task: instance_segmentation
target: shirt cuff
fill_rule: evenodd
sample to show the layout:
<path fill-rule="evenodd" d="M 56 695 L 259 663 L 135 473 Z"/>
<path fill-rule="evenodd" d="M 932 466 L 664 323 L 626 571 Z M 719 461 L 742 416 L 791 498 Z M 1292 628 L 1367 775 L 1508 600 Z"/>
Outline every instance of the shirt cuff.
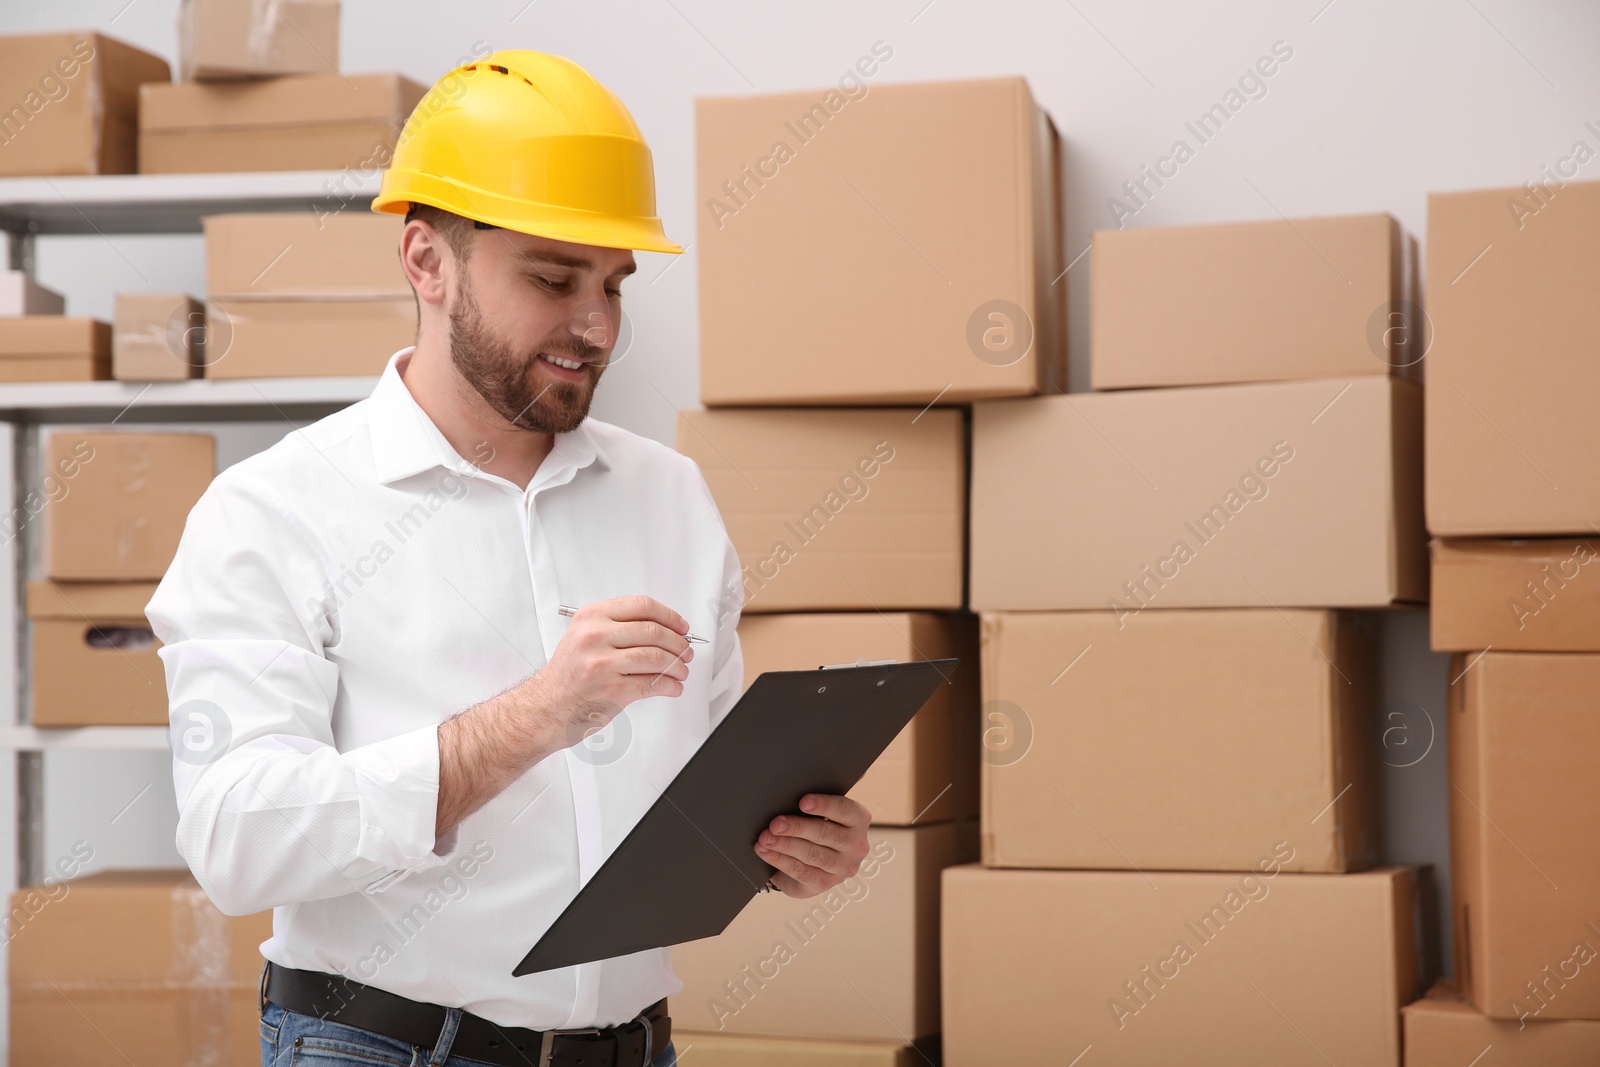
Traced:
<path fill-rule="evenodd" d="M 457 827 L 436 836 L 439 777 L 438 728 L 436 724 L 354 749 L 341 755 L 353 775 L 360 802 L 361 832 L 358 853 L 381 866 L 362 886 L 367 893 L 377 893 L 397 883 L 413 873 L 449 863 L 457 849 Z"/>

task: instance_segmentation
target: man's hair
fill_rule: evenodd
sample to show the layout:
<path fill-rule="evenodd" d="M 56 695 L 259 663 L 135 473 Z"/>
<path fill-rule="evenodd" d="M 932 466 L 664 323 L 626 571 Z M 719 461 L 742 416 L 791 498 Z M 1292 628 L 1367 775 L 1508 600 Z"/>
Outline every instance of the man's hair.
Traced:
<path fill-rule="evenodd" d="M 465 261 L 471 246 L 469 234 L 471 229 L 495 229 L 492 225 L 472 220 L 430 205 L 411 202 L 404 220 L 421 219 L 434 228 L 444 239 L 458 260 Z"/>

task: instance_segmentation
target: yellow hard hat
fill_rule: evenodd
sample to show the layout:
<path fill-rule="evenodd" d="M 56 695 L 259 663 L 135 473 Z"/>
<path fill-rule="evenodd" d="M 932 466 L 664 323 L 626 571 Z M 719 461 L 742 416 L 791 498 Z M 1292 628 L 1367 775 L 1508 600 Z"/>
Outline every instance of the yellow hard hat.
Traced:
<path fill-rule="evenodd" d="M 409 116 L 371 208 L 378 213 L 404 214 L 411 203 L 425 204 L 497 227 L 579 244 L 673 253 L 684 250 L 667 238 L 656 212 L 652 155 L 635 121 L 622 102 L 579 65 L 561 56 L 525 50 L 506 50 L 458 66 L 433 86 Z"/>

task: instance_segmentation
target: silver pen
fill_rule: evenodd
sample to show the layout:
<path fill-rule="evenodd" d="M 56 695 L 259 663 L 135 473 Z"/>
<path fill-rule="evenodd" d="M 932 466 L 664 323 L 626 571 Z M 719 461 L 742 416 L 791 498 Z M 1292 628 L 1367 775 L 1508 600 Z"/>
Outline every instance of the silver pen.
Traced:
<path fill-rule="evenodd" d="M 574 615 L 577 609 L 568 605 L 560 605 L 557 612 L 564 617 L 570 617 Z M 708 643 L 707 639 L 696 635 L 691 632 L 685 635 L 686 640 L 692 643 Z"/>

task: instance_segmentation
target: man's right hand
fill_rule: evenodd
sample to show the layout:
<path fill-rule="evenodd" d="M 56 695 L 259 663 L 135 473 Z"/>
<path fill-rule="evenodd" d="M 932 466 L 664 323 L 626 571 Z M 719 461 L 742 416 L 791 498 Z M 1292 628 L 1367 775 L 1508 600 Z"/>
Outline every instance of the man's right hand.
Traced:
<path fill-rule="evenodd" d="M 627 704 L 650 696 L 682 696 L 694 650 L 685 637 L 690 626 L 684 617 L 652 597 L 637 595 L 602 600 L 577 609 L 548 663 L 512 692 L 525 689 L 531 710 L 559 730 L 567 748 L 607 725 Z"/>
<path fill-rule="evenodd" d="M 507 787 L 534 764 L 604 728 L 629 703 L 649 696 L 681 696 L 694 652 L 686 637 L 690 625 L 681 615 L 649 596 L 617 597 L 578 608 L 547 664 L 521 683 L 444 721 L 439 727 L 440 773 L 435 835 L 441 835 Z"/>

